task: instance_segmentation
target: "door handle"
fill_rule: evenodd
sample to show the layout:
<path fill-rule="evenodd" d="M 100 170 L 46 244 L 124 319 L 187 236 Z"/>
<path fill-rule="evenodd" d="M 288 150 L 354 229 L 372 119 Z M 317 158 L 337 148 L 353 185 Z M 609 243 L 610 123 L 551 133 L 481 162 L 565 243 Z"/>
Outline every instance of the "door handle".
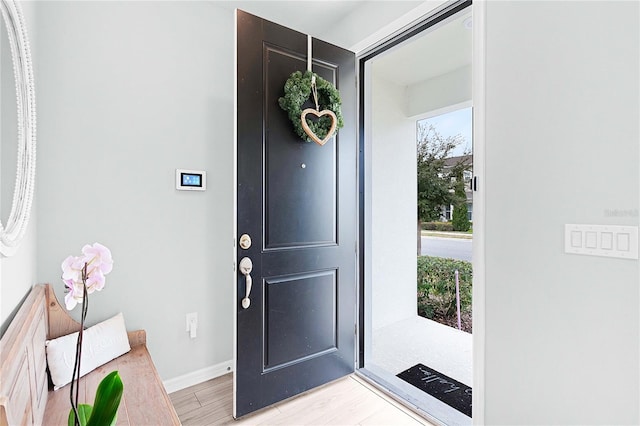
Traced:
<path fill-rule="evenodd" d="M 249 298 L 252 286 L 252 278 L 250 274 L 252 270 L 253 265 L 251 260 L 248 256 L 241 259 L 239 266 L 239 270 L 245 277 L 246 285 L 246 289 L 245 296 L 242 300 L 242 308 L 247 309 L 250 305 L 250 298 Z"/>

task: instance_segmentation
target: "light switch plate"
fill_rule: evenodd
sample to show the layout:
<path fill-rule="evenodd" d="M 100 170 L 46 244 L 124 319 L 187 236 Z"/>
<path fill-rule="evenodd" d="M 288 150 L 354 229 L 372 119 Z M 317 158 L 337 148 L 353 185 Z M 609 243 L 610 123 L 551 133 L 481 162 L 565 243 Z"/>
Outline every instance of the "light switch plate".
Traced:
<path fill-rule="evenodd" d="M 193 327 L 197 328 L 198 319 L 197 312 L 192 312 L 194 313 L 187 313 L 186 316 L 186 331 L 189 332 Z"/>
<path fill-rule="evenodd" d="M 632 226 L 598 225 L 578 224 L 565 224 L 565 253 L 608 257 L 628 259 L 638 259 L 638 226 Z"/>

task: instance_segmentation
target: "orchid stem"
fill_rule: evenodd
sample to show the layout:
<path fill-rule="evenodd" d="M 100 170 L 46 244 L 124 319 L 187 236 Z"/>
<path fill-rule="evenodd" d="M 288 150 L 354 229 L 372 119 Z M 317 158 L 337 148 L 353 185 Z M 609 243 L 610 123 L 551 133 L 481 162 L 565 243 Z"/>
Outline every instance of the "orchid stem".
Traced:
<path fill-rule="evenodd" d="M 81 360 L 82 348 L 84 325 L 88 309 L 88 296 L 86 284 L 87 278 L 87 263 L 85 263 L 82 271 L 83 295 L 81 311 L 80 328 L 78 335 L 76 347 L 76 355 L 70 389 L 70 401 L 75 417 L 74 422 L 75 426 L 80 426 L 79 413 L 78 415 L 79 392 L 79 382 L 81 375 Z"/>

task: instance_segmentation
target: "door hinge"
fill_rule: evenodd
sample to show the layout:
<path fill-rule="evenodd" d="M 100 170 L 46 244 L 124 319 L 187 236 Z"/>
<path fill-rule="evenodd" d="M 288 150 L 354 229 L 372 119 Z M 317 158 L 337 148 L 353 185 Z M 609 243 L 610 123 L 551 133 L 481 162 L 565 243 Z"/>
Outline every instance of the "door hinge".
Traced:
<path fill-rule="evenodd" d="M 475 192 L 479 191 L 478 190 L 478 177 L 476 176 L 474 176 L 472 182 L 472 190 Z"/>

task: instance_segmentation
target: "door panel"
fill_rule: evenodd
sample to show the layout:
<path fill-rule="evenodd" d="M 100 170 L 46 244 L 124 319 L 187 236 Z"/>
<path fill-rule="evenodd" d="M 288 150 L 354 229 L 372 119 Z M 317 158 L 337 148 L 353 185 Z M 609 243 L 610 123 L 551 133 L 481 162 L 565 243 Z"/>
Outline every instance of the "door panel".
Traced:
<path fill-rule="evenodd" d="M 290 74 L 307 68 L 307 36 L 241 11 L 237 12 L 237 233 L 251 235 L 252 246 L 245 250 L 237 246 L 237 261 L 247 256 L 253 261 L 251 302 L 247 310 L 242 306 L 246 285 L 245 276 L 238 271 L 236 307 L 236 367 L 234 379 L 234 416 L 241 416 L 351 373 L 355 367 L 356 257 L 356 152 L 355 58 L 353 53 L 318 40 L 313 40 L 313 71 L 336 85 L 341 94 L 345 126 L 323 146 L 302 141 L 295 133 L 285 111 L 279 109 L 278 98 L 284 95 L 283 87 Z"/>
<path fill-rule="evenodd" d="M 288 143 L 282 143 L 282 135 L 292 134 L 292 124 L 278 104 L 277 99 L 284 94 L 283 89 L 284 82 L 293 71 L 306 69 L 306 57 L 292 56 L 290 52 L 279 50 L 272 46 L 266 45 L 265 51 L 268 67 L 266 99 L 276 100 L 265 105 L 266 115 L 265 196 L 265 249 L 336 244 L 337 206 L 337 154 L 335 144 L 320 146 L 290 139 Z M 291 212 L 295 214 L 287 215 L 282 212 Z M 329 73 L 330 81 L 335 80 Z"/>
<path fill-rule="evenodd" d="M 293 275 L 287 277 L 265 278 L 265 306 L 269 306 L 265 316 L 265 371 L 308 359 L 337 349 L 336 333 L 337 311 L 336 270 Z"/>

